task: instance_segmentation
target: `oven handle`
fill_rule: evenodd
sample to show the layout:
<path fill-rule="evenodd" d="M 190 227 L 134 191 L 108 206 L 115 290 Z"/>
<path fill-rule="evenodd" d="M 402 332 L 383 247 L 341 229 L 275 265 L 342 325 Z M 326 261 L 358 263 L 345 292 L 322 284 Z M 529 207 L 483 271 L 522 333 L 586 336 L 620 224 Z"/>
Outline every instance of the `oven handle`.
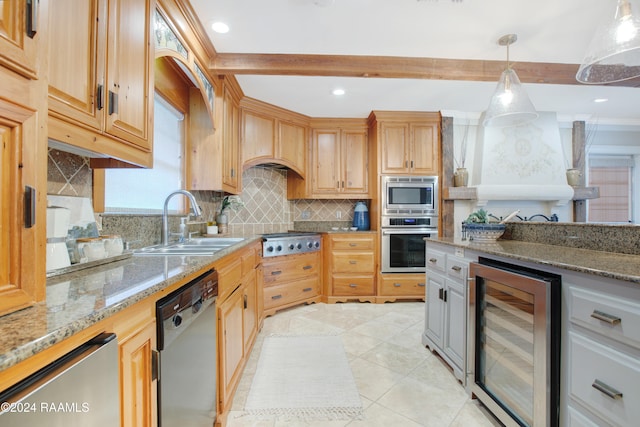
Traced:
<path fill-rule="evenodd" d="M 382 235 L 403 234 L 438 234 L 438 228 L 402 228 L 400 229 L 394 229 L 390 230 L 388 229 L 382 230 Z"/>

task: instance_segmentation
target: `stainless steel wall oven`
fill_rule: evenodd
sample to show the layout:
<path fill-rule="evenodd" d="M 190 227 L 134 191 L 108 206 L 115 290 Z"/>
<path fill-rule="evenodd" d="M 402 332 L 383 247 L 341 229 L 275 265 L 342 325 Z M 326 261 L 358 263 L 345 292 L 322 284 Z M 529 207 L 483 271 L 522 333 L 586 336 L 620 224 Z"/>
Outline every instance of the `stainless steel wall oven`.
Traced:
<path fill-rule="evenodd" d="M 472 393 L 506 426 L 559 426 L 560 374 L 560 327 L 561 277 L 554 274 L 480 257 L 478 262 L 470 265 L 469 309 L 470 319 L 469 348 Z"/>
<path fill-rule="evenodd" d="M 383 176 L 381 184 L 382 192 L 381 239 L 381 272 L 386 273 L 418 273 L 425 272 L 425 249 L 424 238 L 436 237 L 438 233 L 438 176 Z"/>

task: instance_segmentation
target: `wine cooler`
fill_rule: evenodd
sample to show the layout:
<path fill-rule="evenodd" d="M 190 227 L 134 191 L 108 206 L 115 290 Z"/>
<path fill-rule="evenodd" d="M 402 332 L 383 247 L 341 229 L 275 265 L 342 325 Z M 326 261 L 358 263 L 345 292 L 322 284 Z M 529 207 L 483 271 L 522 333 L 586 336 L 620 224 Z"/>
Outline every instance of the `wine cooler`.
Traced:
<path fill-rule="evenodd" d="M 478 263 L 471 263 L 469 296 L 470 312 L 470 347 L 471 391 L 505 426 L 559 426 L 560 317 L 561 276 L 480 257 Z"/>

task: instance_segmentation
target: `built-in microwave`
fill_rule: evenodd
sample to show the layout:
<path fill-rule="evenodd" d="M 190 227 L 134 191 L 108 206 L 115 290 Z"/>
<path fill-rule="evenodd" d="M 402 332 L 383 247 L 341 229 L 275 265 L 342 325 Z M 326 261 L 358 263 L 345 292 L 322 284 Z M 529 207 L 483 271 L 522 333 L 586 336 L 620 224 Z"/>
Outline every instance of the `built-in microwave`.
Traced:
<path fill-rule="evenodd" d="M 382 195 L 383 215 L 402 215 L 409 214 L 413 216 L 419 215 L 434 216 L 438 215 L 438 176 L 383 176 L 381 187 L 383 191 Z"/>

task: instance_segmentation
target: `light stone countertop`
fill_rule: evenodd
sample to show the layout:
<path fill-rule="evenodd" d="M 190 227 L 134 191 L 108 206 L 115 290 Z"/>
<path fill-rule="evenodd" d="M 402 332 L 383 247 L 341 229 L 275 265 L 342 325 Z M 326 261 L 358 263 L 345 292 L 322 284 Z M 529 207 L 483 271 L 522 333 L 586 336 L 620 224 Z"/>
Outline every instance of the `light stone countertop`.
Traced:
<path fill-rule="evenodd" d="M 435 238 L 433 239 L 424 239 L 427 243 L 431 240 L 452 246 L 537 264 L 559 268 L 633 283 L 640 284 L 640 255 L 633 255 L 576 248 L 562 246 L 511 240 L 499 240 L 489 243 L 476 243 L 472 241 L 448 238 Z"/>
<path fill-rule="evenodd" d="M 186 277 L 210 266 L 223 257 L 255 241 L 260 237 L 251 237 L 209 256 L 133 256 L 127 259 L 47 279 L 46 301 L 0 318 L 0 372 L 32 356 L 90 326 L 182 280 Z"/>

